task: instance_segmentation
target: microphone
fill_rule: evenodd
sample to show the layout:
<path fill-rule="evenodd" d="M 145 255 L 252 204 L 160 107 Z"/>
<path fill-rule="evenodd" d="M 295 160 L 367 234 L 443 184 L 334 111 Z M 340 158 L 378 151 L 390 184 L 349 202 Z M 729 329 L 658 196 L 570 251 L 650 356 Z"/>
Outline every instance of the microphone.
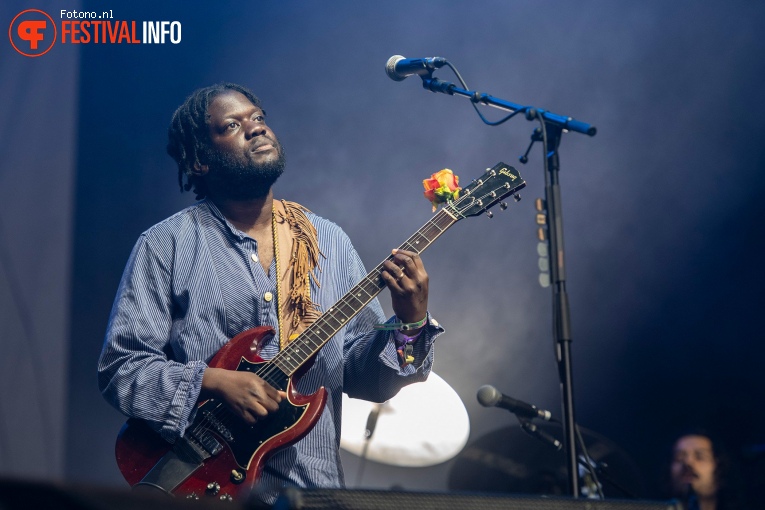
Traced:
<path fill-rule="evenodd" d="M 394 55 L 386 62 L 386 73 L 393 81 L 401 81 L 412 75 L 429 75 L 434 70 L 441 67 L 447 63 L 447 60 L 441 57 L 431 57 L 419 59 L 408 59 L 400 55 Z"/>
<path fill-rule="evenodd" d="M 541 410 L 530 404 L 512 398 L 499 392 L 496 388 L 490 385 L 485 385 L 480 387 L 477 393 L 477 399 L 482 406 L 487 407 L 499 407 L 508 410 L 521 417 L 530 419 L 539 418 L 546 421 L 550 420 L 552 416 L 550 412 L 546 410 Z"/>

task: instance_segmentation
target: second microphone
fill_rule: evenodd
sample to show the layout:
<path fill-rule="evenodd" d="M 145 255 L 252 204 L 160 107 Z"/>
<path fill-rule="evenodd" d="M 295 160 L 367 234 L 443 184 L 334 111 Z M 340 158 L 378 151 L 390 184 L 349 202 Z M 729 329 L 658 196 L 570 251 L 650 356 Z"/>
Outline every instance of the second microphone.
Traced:
<path fill-rule="evenodd" d="M 487 407 L 499 407 L 510 411 L 520 417 L 530 419 L 538 418 L 546 421 L 550 421 L 552 416 L 549 411 L 539 409 L 532 405 L 522 401 L 517 400 L 503 394 L 493 386 L 489 385 L 485 385 L 480 387 L 477 393 L 477 399 L 482 406 Z"/>

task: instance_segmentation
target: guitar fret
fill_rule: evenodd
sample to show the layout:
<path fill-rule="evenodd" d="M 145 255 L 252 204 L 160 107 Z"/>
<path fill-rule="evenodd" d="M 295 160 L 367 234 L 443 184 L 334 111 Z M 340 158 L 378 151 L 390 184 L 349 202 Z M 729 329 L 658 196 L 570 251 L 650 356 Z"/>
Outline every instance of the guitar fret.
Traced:
<path fill-rule="evenodd" d="M 445 230 L 455 222 L 457 222 L 455 218 L 449 214 L 447 209 L 441 209 L 444 213 L 439 217 L 435 219 L 435 223 L 439 224 L 439 228 L 443 227 L 442 231 Z"/>
<path fill-rule="evenodd" d="M 348 301 L 348 306 L 352 308 L 351 309 L 364 307 L 363 306 L 367 303 L 366 302 L 358 297 L 354 294 L 350 294 L 345 298 L 344 299 Z M 355 306 L 353 303 L 354 300 L 357 304 Z"/>
<path fill-rule="evenodd" d="M 328 326 L 330 331 L 335 330 L 339 330 L 342 325 L 342 324 L 338 318 L 337 318 L 333 315 L 326 317 L 323 322 Z M 332 309 L 327 312 L 328 313 L 332 311 Z"/>
<path fill-rule="evenodd" d="M 290 366 L 288 360 L 280 353 L 279 358 L 274 358 L 273 363 L 281 370 L 286 373 L 292 373 L 298 366 Z"/>
<path fill-rule="evenodd" d="M 371 297 L 376 296 L 385 286 L 381 276 L 382 266 L 378 266 L 366 277 L 362 283 L 366 293 Z"/>
<path fill-rule="evenodd" d="M 299 345 L 294 345 L 294 342 L 288 346 L 283 352 L 289 352 L 293 359 L 297 360 L 297 367 L 301 366 L 305 362 L 307 358 L 306 358 L 305 354 Z"/>
<path fill-rule="evenodd" d="M 343 298 L 338 302 L 339 308 L 342 312 L 343 316 L 349 319 L 353 317 L 356 312 L 355 308 L 361 308 L 359 307 L 353 307 L 349 300 L 352 299 L 352 296 L 345 295 L 347 296 Z"/>
<path fill-rule="evenodd" d="M 279 362 L 284 365 L 284 366 L 289 372 L 293 370 L 299 366 L 296 362 L 293 356 L 290 351 L 286 349 L 279 352 Z"/>
<path fill-rule="evenodd" d="M 359 284 L 353 290 L 354 294 L 358 300 L 367 303 L 374 297 L 374 294 L 367 291 L 364 286 Z M 365 296 L 362 298 L 362 294 Z"/>
<path fill-rule="evenodd" d="M 417 231 L 412 237 L 412 241 L 408 244 L 414 247 L 413 251 L 417 251 L 418 253 L 423 249 L 427 247 L 432 241 L 421 231 Z M 416 239 L 415 236 L 416 236 L 422 239 Z"/>
<path fill-rule="evenodd" d="M 307 340 L 307 347 L 309 350 L 311 355 L 320 349 L 324 342 L 324 338 L 329 338 L 330 336 L 326 329 L 327 325 L 322 323 L 318 325 L 319 321 L 318 319 L 311 327 L 304 332 L 302 336 L 305 336 Z"/>
<path fill-rule="evenodd" d="M 443 232 L 445 230 L 438 225 L 437 218 L 434 218 L 433 221 L 430 222 L 430 226 L 436 227 L 439 231 L 439 232 Z"/>
<path fill-rule="evenodd" d="M 321 316 L 311 327 L 308 331 L 319 336 L 317 345 L 321 345 L 323 343 L 320 335 L 318 335 L 318 332 L 313 332 L 313 329 L 317 329 L 320 333 L 326 337 L 329 336 L 326 332 L 321 326 L 327 321 L 325 319 L 323 322 Z M 313 344 L 313 339 L 312 342 Z"/>
<path fill-rule="evenodd" d="M 437 238 L 445 229 L 440 228 L 438 224 L 432 222 L 424 231 L 427 235 L 428 239 L 432 240 Z"/>
<path fill-rule="evenodd" d="M 344 298 L 340 298 L 342 299 L 336 303 L 330 310 L 331 312 L 335 312 L 335 313 L 340 315 L 343 317 L 338 317 L 338 320 L 344 323 L 350 318 L 347 315 L 343 313 L 343 309 L 342 308 L 343 304 L 342 302 Z"/>

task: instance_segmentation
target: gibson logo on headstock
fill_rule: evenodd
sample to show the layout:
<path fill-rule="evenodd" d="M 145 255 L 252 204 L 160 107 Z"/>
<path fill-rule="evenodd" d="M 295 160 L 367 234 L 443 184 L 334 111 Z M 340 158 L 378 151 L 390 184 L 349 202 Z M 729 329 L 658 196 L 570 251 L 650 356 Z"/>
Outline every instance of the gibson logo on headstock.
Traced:
<path fill-rule="evenodd" d="M 499 174 L 505 175 L 509 177 L 513 181 L 517 179 L 518 177 L 510 172 L 506 167 L 503 167 L 503 168 L 499 170 Z"/>

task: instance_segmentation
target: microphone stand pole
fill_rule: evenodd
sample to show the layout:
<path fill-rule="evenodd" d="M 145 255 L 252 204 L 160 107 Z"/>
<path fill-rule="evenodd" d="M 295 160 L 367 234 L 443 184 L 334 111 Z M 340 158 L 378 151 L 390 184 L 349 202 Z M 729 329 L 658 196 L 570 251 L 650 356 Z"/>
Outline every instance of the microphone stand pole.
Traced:
<path fill-rule="evenodd" d="M 560 168 L 558 154 L 558 149 L 561 139 L 562 131 L 560 127 L 547 125 L 546 181 L 545 194 L 546 198 L 550 251 L 550 264 L 553 292 L 553 328 L 561 389 L 564 423 L 564 443 L 566 448 L 567 466 L 569 473 L 569 490 L 574 497 L 579 497 L 578 468 L 575 434 L 576 423 L 574 410 L 572 366 L 571 361 L 571 338 L 569 304 L 566 285 L 565 261 L 563 243 L 562 212 L 558 174 Z"/>
<path fill-rule="evenodd" d="M 564 441 L 569 479 L 569 492 L 575 499 L 580 496 L 576 446 L 572 367 L 571 362 L 571 332 L 568 296 L 566 292 L 566 279 L 563 237 L 562 208 L 560 195 L 558 150 L 563 132 L 573 131 L 592 136 L 596 134 L 596 127 L 577 120 L 540 109 L 517 104 L 485 94 L 460 88 L 452 83 L 431 76 L 421 76 L 424 88 L 431 91 L 468 98 L 474 103 L 478 103 L 511 112 L 524 112 L 527 120 L 539 119 L 543 124 L 540 135 L 546 149 L 545 166 L 545 189 L 550 249 L 550 264 L 553 292 L 553 330 L 561 389 L 564 421 Z"/>

